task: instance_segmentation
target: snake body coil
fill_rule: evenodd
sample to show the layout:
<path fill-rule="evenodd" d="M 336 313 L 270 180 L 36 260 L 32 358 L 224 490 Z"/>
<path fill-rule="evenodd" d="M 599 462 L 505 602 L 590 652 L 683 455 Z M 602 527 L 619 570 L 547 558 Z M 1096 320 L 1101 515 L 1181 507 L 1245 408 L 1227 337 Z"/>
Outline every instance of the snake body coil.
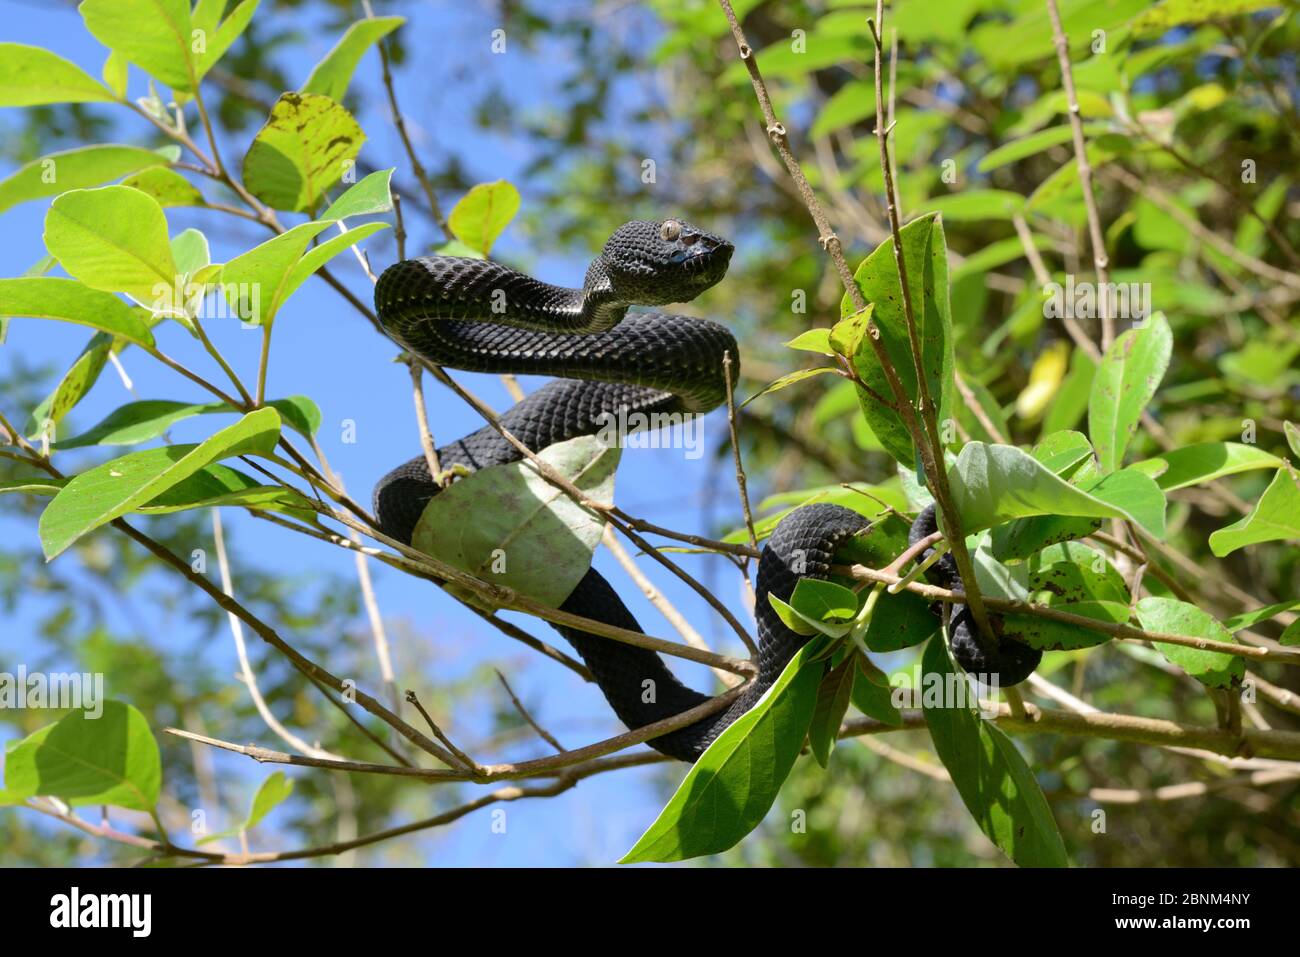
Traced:
<path fill-rule="evenodd" d="M 952 604 L 948 629 L 949 646 L 956 660 L 967 673 L 981 677 L 986 683 L 995 680 L 1000 687 L 1009 687 L 1020 683 L 1037 669 L 1043 653 L 1005 633 L 1004 619 L 999 615 L 989 615 L 990 625 L 996 637 L 996 644 L 991 646 L 980 638 L 980 633 L 970 609 L 964 604 Z M 925 571 L 925 576 L 932 584 L 965 592 L 952 553 L 946 553 Z M 913 545 L 937 531 L 936 506 L 932 504 L 922 510 L 909 530 L 909 544 Z M 920 564 L 933 554 L 934 548 L 927 548 L 915 559 Z"/>
<path fill-rule="evenodd" d="M 617 229 L 588 270 L 580 290 L 550 285 L 494 262 L 445 256 L 400 261 L 385 271 L 376 285 L 375 306 L 382 326 L 400 344 L 436 364 L 474 372 L 559 375 L 499 417 L 502 425 L 534 452 L 578 436 L 599 433 L 609 413 L 705 413 L 727 400 L 724 355 L 739 356 L 733 335 L 717 322 L 656 313 L 627 313 L 628 307 L 689 301 L 724 277 L 734 247 L 723 239 L 681 221 L 632 221 Z M 866 527 L 864 517 L 837 505 L 817 504 L 798 508 L 779 522 L 759 561 L 755 610 L 759 643 L 759 674 L 727 709 L 647 743 L 668 756 L 693 762 L 724 729 L 757 702 L 807 639 L 788 629 L 773 611 L 768 594 L 787 601 L 801 577 L 826 578 L 836 544 Z M 579 652 L 617 716 L 633 730 L 706 702 L 708 697 L 681 684 L 655 653 L 564 626 L 554 626 Z M 422 454 L 391 471 L 375 488 L 375 512 L 384 533 L 408 544 L 427 502 L 440 491 Z M 560 606 L 561 610 L 634 631 L 643 630 L 608 583 L 593 567 Z M 489 426 L 437 450 L 440 466 L 473 470 L 520 460 L 522 454 Z M 969 612 L 954 618 L 971 636 Z"/>

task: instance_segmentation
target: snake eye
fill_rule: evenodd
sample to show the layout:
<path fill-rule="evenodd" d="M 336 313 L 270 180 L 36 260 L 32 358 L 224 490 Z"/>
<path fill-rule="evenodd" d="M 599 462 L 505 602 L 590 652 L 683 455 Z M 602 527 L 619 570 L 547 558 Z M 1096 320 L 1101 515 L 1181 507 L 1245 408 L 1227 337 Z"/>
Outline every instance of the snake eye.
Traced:
<path fill-rule="evenodd" d="M 662 224 L 661 231 L 661 238 L 666 241 L 674 241 L 678 239 L 681 234 L 681 224 L 674 220 L 667 220 Z"/>

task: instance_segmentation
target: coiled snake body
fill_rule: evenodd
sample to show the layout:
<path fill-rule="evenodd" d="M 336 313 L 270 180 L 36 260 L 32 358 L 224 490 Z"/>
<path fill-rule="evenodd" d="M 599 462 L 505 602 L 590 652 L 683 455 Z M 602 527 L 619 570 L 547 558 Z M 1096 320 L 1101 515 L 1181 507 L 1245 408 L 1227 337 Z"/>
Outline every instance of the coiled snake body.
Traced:
<path fill-rule="evenodd" d="M 723 239 L 679 220 L 629 222 L 616 230 L 588 269 L 582 289 L 555 287 L 494 262 L 441 256 L 401 261 L 384 271 L 375 289 L 375 306 L 382 326 L 400 344 L 434 363 L 468 371 L 560 376 L 501 415 L 501 424 L 533 451 L 582 435 L 598 434 L 608 413 L 707 412 L 726 401 L 723 355 L 730 353 L 736 370 L 738 352 L 733 335 L 717 322 L 656 313 L 627 313 L 628 305 L 660 305 L 691 300 L 724 277 L 734 247 Z M 668 756 L 693 762 L 725 728 L 755 704 L 807 639 L 786 628 L 771 608 L 768 594 L 787 601 L 800 577 L 826 578 L 836 544 L 866 527 L 864 517 L 836 505 L 816 504 L 797 509 L 782 520 L 765 546 L 758 566 L 756 614 L 760 653 L 759 674 L 727 709 L 647 743 Z M 555 626 L 582 657 L 617 716 L 632 730 L 675 715 L 706 701 L 708 697 L 681 684 L 653 652 L 566 627 Z M 422 454 L 391 471 L 375 487 L 375 511 L 383 532 L 408 544 L 424 507 L 439 490 Z M 593 567 L 560 606 L 562 610 L 634 631 L 643 630 L 609 584 Z M 439 465 L 474 470 L 521 459 L 519 451 L 488 426 L 437 450 Z"/>

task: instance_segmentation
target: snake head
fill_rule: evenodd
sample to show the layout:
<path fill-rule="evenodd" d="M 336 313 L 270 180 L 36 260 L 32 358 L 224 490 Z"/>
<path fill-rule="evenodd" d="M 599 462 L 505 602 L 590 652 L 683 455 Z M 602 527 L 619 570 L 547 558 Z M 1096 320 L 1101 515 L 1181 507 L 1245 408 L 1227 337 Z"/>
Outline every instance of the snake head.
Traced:
<path fill-rule="evenodd" d="M 616 296 L 637 304 L 656 305 L 688 301 L 718 282 L 725 274 L 735 247 L 725 239 L 681 220 L 669 219 L 661 221 L 634 220 L 619 227 L 606 243 L 599 260 Z"/>

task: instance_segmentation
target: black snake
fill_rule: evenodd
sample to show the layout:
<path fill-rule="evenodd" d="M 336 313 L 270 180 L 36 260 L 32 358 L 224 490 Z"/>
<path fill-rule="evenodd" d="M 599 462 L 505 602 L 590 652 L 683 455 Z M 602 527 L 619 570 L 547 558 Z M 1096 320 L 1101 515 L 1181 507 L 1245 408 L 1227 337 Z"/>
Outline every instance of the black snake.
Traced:
<path fill-rule="evenodd" d="M 555 375 L 560 377 L 531 394 L 500 417 L 500 424 L 533 450 L 602 430 L 607 413 L 704 413 L 727 401 L 724 354 L 738 371 L 738 350 L 732 333 L 716 322 L 658 313 L 627 313 L 630 305 L 657 306 L 691 300 L 724 277 L 734 249 L 726 240 L 679 220 L 637 221 L 619 227 L 589 266 L 581 289 L 553 286 L 492 261 L 439 256 L 400 261 L 383 272 L 374 291 L 377 314 L 384 329 L 400 345 L 438 365 L 476 372 Z M 800 577 L 826 578 L 837 543 L 865 528 L 867 520 L 854 511 L 828 503 L 797 508 L 781 521 L 766 544 L 758 564 L 756 615 L 759 644 L 759 673 L 727 709 L 648 742 L 652 747 L 674 758 L 693 762 L 726 727 L 753 706 L 807 639 L 784 626 L 768 602 L 769 593 L 787 601 Z M 632 729 L 681 713 L 709 699 L 680 683 L 653 652 L 568 627 L 555 626 L 580 654 L 617 716 Z M 426 504 L 439 491 L 422 454 L 391 471 L 375 487 L 375 511 L 383 533 L 408 544 Z M 604 577 L 592 567 L 560 606 L 562 610 L 637 632 L 643 630 Z M 473 470 L 520 460 L 520 453 L 489 425 L 436 451 L 440 466 Z"/>

